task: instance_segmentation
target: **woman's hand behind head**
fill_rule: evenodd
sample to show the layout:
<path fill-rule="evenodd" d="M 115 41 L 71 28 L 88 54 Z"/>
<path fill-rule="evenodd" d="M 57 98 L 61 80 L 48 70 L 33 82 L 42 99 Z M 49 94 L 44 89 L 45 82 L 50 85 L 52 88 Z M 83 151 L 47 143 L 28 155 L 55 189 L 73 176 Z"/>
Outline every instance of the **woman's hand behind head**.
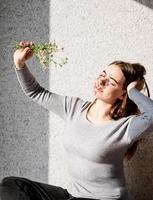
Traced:
<path fill-rule="evenodd" d="M 139 90 L 139 91 L 143 89 L 145 83 L 145 79 L 140 80 L 142 81 L 139 80 L 131 82 L 127 87 L 127 91 L 131 90 L 130 89 L 135 87 L 135 88 Z"/>

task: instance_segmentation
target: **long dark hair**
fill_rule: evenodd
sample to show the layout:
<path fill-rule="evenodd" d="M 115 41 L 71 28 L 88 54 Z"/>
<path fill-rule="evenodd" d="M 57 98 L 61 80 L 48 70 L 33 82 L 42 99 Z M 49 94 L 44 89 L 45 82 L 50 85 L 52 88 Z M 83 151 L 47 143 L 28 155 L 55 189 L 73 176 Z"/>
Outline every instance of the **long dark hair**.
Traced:
<path fill-rule="evenodd" d="M 145 80 L 144 75 L 146 74 L 146 70 L 144 66 L 138 63 L 131 63 L 118 60 L 108 64 L 111 65 L 115 65 L 119 66 L 123 73 L 125 77 L 125 82 L 123 86 L 123 89 L 126 89 L 129 83 L 133 82 L 134 81 L 143 81 L 144 85 L 143 88 L 146 89 L 147 89 L 147 94 L 149 98 L 150 96 L 150 94 L 148 86 Z M 122 100 L 118 99 L 115 103 L 113 107 L 111 109 L 109 114 L 112 119 L 116 119 L 116 120 L 122 117 L 124 117 L 132 115 L 139 115 L 141 114 L 139 108 L 138 110 L 138 106 L 129 98 L 127 92 Z M 141 139 L 132 144 L 132 145 L 127 151 L 124 158 L 127 160 L 131 159 L 134 154 L 135 154 L 138 144 L 143 140 Z"/>

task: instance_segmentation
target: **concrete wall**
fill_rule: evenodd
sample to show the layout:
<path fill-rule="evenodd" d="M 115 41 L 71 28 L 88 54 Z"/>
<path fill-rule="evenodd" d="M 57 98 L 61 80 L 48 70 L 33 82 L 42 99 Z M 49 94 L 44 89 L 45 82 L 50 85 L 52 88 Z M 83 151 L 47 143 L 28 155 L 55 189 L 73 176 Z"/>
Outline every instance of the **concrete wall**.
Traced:
<path fill-rule="evenodd" d="M 10 1 L 0 0 L 0 85 L 1 89 L 0 108 L 0 178 L 10 175 L 19 176 L 25 176 L 37 180 L 44 181 L 48 181 L 48 133 L 48 113 L 37 105 L 25 97 L 18 83 L 15 73 L 13 63 L 13 55 L 14 51 L 13 46 L 15 41 L 28 40 L 38 42 L 49 41 L 49 0 L 39 0 L 31 1 L 27 0 L 23 1 L 17 0 Z M 38 62 L 34 59 L 29 62 L 30 69 L 47 88 L 48 84 L 48 73 L 42 73 L 38 66 L 37 68 Z"/>
<path fill-rule="evenodd" d="M 10 44 L 15 40 L 31 40 L 35 42 L 47 41 L 55 39 L 58 44 L 65 47 L 65 54 L 69 59 L 69 63 L 62 68 L 56 68 L 52 67 L 49 72 L 42 72 L 37 61 L 33 58 L 29 63 L 29 68 L 37 78 L 42 85 L 57 93 L 78 96 L 87 99 L 93 99 L 93 84 L 96 77 L 100 73 L 104 66 L 117 59 L 133 62 L 139 62 L 145 66 L 147 70 L 147 81 L 150 88 L 151 97 L 153 98 L 152 68 L 153 58 L 152 53 L 153 45 L 152 41 L 153 37 L 153 7 L 151 1 L 143 1 L 125 0 L 111 1 L 98 0 L 90 1 L 84 0 L 80 1 L 70 0 L 34 1 L 1 1 L 0 12 L 1 13 L 0 22 L 1 27 L 0 31 L 1 55 L 0 59 L 1 79 L 1 121 L 0 154 L 1 158 L 0 167 L 0 178 L 9 175 L 25 176 L 32 179 L 66 187 L 68 179 L 61 140 L 62 131 L 64 127 L 63 121 L 53 114 L 49 113 L 38 106 L 25 97 L 18 84 L 12 66 L 12 59 L 13 51 Z M 153 142 L 153 134 L 150 134 L 139 147 L 135 156 L 127 163 L 125 163 L 125 170 L 128 188 L 134 200 L 149 200 L 153 199 L 153 152 L 152 148 Z"/>

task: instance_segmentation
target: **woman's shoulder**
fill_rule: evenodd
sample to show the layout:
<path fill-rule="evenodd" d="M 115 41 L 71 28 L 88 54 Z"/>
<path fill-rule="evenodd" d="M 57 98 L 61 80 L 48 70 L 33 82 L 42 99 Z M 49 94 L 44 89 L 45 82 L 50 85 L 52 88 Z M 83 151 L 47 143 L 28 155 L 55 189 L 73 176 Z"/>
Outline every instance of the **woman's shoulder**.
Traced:
<path fill-rule="evenodd" d="M 113 120 L 113 121 L 118 123 L 118 124 L 122 125 L 126 123 L 128 125 L 131 120 L 135 117 L 137 116 L 133 114 L 134 115 L 125 116 L 118 119 Z"/>
<path fill-rule="evenodd" d="M 87 100 L 77 96 L 65 96 L 65 105 L 67 112 L 71 113 L 71 115 L 73 115 L 79 112 L 81 112 L 85 110 L 91 102 Z"/>

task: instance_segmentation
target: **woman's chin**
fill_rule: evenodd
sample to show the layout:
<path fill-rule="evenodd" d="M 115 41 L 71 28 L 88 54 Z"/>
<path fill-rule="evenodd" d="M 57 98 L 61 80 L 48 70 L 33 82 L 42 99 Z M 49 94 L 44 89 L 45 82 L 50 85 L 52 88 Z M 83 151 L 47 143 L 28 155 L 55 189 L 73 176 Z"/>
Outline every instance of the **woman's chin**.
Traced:
<path fill-rule="evenodd" d="M 97 98 L 101 98 L 102 92 L 103 91 L 95 90 L 94 92 L 94 96 Z"/>

